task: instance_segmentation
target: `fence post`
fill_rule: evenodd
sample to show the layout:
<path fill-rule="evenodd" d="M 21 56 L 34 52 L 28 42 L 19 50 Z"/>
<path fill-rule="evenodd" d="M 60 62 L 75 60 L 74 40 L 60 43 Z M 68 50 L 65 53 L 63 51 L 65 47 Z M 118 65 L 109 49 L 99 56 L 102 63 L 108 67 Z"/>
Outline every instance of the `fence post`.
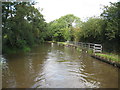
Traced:
<path fill-rule="evenodd" d="M 101 53 L 102 51 L 102 45 L 100 44 L 94 44 L 93 52 L 96 53 Z"/>
<path fill-rule="evenodd" d="M 71 41 L 73 42 L 68 42 L 73 44 L 76 45 L 80 45 L 82 48 L 85 47 L 89 49 L 93 49 L 93 52 L 96 53 L 101 53 L 102 51 L 102 45 L 100 44 L 88 43 L 79 42 L 75 42 Z"/>

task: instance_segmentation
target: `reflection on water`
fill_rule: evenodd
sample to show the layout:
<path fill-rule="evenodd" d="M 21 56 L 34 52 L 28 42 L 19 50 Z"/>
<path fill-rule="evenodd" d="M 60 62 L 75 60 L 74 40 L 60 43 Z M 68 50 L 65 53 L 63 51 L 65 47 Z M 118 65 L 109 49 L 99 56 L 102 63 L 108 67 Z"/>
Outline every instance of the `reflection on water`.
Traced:
<path fill-rule="evenodd" d="M 76 49 L 69 47 L 65 47 L 59 46 L 55 44 L 43 44 L 38 47 L 34 48 L 31 52 L 27 53 L 20 53 L 4 56 L 3 61 L 3 88 L 29 88 L 95 88 L 93 87 L 100 88 L 117 88 L 118 86 L 118 69 L 112 66 L 92 58 L 90 56 L 83 52 L 83 53 L 78 52 Z"/>

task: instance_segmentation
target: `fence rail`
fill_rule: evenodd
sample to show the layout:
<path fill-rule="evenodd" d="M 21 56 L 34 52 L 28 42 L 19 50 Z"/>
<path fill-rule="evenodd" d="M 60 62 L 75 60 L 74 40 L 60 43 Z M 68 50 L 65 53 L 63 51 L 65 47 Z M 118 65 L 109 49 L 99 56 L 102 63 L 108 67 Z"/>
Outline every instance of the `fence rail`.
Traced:
<path fill-rule="evenodd" d="M 69 41 L 68 43 L 77 45 L 78 46 L 84 47 L 90 49 L 92 49 L 94 53 L 101 53 L 102 51 L 102 45 L 101 44 L 89 43 L 77 42 Z"/>

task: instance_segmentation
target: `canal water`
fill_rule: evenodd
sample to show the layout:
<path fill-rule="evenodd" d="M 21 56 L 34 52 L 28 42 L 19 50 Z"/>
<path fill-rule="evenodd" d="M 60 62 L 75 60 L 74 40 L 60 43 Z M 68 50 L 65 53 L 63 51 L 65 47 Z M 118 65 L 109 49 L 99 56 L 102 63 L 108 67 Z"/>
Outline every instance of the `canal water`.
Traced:
<path fill-rule="evenodd" d="M 30 52 L 26 53 L 19 53 L 8 55 L 3 56 L 3 67 L 2 74 L 3 72 L 2 79 L 2 87 L 5 88 L 117 88 L 118 86 L 118 69 L 110 65 L 95 59 L 91 57 L 85 52 L 80 52 L 75 49 L 76 48 L 70 47 L 66 47 L 60 46 L 56 44 L 43 44 L 39 46 L 32 49 Z"/>

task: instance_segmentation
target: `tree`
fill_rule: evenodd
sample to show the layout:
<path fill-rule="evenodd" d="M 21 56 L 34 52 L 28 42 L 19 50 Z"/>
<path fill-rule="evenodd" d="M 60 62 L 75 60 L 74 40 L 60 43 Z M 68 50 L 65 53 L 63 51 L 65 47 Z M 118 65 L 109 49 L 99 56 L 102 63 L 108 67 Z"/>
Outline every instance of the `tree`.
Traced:
<path fill-rule="evenodd" d="M 42 14 L 33 6 L 34 4 L 35 3 L 25 2 L 3 2 L 2 5 L 2 24 L 3 32 L 2 30 L 3 35 L 2 33 L 3 39 L 3 52 L 7 51 L 6 50 L 6 49 L 11 48 L 17 48 L 21 49 L 26 47 L 30 47 L 34 45 L 35 44 L 40 44 L 38 43 L 43 42 L 46 35 L 46 26 L 47 26 L 44 19 Z"/>
<path fill-rule="evenodd" d="M 117 3 L 111 3 L 111 5 L 109 6 L 105 6 L 102 14 L 100 15 L 103 17 L 105 24 L 104 26 L 106 27 L 104 27 L 106 39 L 107 43 L 106 41 L 107 45 L 109 43 L 110 46 L 109 45 L 109 49 L 113 50 L 117 50 L 119 53 L 120 49 L 119 47 L 120 43 L 120 28 L 119 30 L 120 26 L 120 23 L 119 25 L 120 19 L 120 2 L 115 2 Z M 111 45 L 110 43 L 113 43 L 114 41 L 114 45 Z"/>
<path fill-rule="evenodd" d="M 77 17 L 72 14 L 68 14 L 68 15 L 63 16 L 58 19 L 55 20 L 49 23 L 49 29 L 48 29 L 52 39 L 56 41 L 64 41 L 69 40 L 67 41 L 74 40 L 74 37 L 73 32 L 75 31 L 73 31 L 75 27 L 79 28 L 79 24 L 81 23 L 80 18 Z M 73 25 L 74 23 L 74 27 Z"/>
<path fill-rule="evenodd" d="M 103 42 L 102 41 L 101 32 L 102 32 L 102 28 L 103 20 L 100 18 L 98 18 L 92 17 L 87 20 L 89 21 L 83 22 L 81 30 L 80 40 L 86 42 L 99 43 Z"/>

